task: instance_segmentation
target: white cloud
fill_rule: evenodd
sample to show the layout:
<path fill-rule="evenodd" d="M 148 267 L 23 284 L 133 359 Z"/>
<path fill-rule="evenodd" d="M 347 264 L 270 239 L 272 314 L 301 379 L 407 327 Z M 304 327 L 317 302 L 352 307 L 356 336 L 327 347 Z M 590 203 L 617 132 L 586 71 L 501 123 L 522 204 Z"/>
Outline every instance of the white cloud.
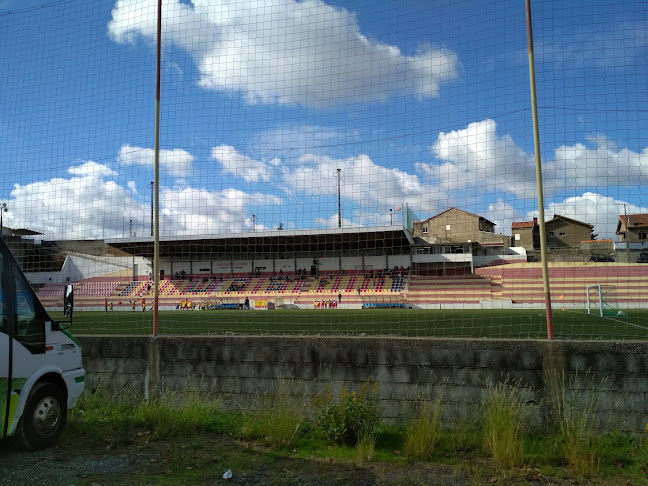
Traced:
<path fill-rule="evenodd" d="M 9 211 L 3 214 L 3 223 L 10 228 L 28 228 L 43 234 L 43 239 L 99 239 L 125 237 L 130 234 L 130 220 L 133 220 L 133 230 L 139 235 L 148 235 L 150 230 L 150 203 L 147 193 L 143 201 L 138 201 L 135 181 L 127 181 L 125 187 L 110 179 L 118 177 L 118 173 L 103 165 L 89 161 L 69 168 L 70 178 L 56 178 L 24 185 L 16 184 L 7 203 Z M 160 235 L 166 236 L 246 232 L 252 228 L 249 218 L 250 207 L 265 207 L 282 205 L 282 199 L 276 196 L 260 193 L 247 193 L 241 190 L 229 189 L 215 192 L 202 189 L 172 189 L 162 187 L 160 191 Z M 263 229 L 263 225 L 257 224 L 257 230 Z"/>
<path fill-rule="evenodd" d="M 592 192 L 587 192 L 580 196 L 570 197 L 561 202 L 550 203 L 545 210 L 545 220 L 551 220 L 555 214 L 564 216 L 594 225 L 594 233 L 598 234 L 598 239 L 617 238 L 615 233 L 619 215 L 624 213 L 624 202 L 627 214 L 648 213 L 648 208 L 639 206 Z M 537 212 L 528 214 L 530 218 L 536 216 Z"/>
<path fill-rule="evenodd" d="M 594 187 L 604 187 L 612 185 L 644 185 L 648 183 L 648 147 L 639 153 L 626 149 L 617 149 L 617 145 L 602 135 L 597 135 L 589 139 L 595 146 L 591 148 L 580 142 L 570 146 L 562 145 L 555 150 L 554 161 L 547 165 L 546 175 L 547 187 L 552 188 L 575 187 L 579 188 Z"/>
<path fill-rule="evenodd" d="M 512 222 L 521 220 L 522 216 L 512 205 L 500 199 L 497 200 L 497 201 L 488 205 L 487 211 L 479 213 L 487 219 L 496 224 L 495 232 L 507 235 L 511 235 L 511 230 Z"/>
<path fill-rule="evenodd" d="M 236 233 L 252 231 L 248 205 L 269 206 L 282 204 L 282 199 L 275 196 L 260 193 L 250 194 L 239 190 L 231 189 L 215 192 L 202 189 L 187 188 L 179 191 L 171 190 L 162 191 L 160 197 L 160 203 L 163 208 L 163 213 L 168 222 L 168 229 L 163 227 L 161 233 L 175 235 L 215 234 L 225 232 Z M 260 229 L 260 225 L 256 224 L 256 230 Z"/>
<path fill-rule="evenodd" d="M 534 45 L 537 59 L 543 62 L 552 61 L 555 65 L 554 69 L 562 71 L 568 70 L 592 68 L 607 69 L 626 69 L 637 62 L 636 60 L 645 58 L 648 45 L 648 38 L 645 33 L 648 27 L 646 21 L 627 21 L 623 22 L 616 20 L 604 22 L 596 26 L 601 28 L 593 31 L 591 26 L 585 26 L 570 32 L 558 29 L 549 37 L 550 43 L 541 39 Z"/>
<path fill-rule="evenodd" d="M 338 213 L 325 218 L 320 217 L 316 218 L 315 223 L 318 227 L 325 228 L 338 228 L 340 224 Z M 342 218 L 341 224 L 343 228 L 357 228 L 362 227 L 362 225 L 351 220 L 343 217 Z"/>
<path fill-rule="evenodd" d="M 348 145 L 358 141 L 357 133 L 318 125 L 300 124 L 285 124 L 253 135 L 250 139 L 250 151 L 265 156 L 270 153 L 285 159 L 296 159 L 301 156 L 307 154 L 325 155 L 332 156 L 335 150 L 345 150 Z"/>
<path fill-rule="evenodd" d="M 423 98 L 438 97 L 441 84 L 458 76 L 458 58 L 450 49 L 422 46 L 414 55 L 405 55 L 397 47 L 370 40 L 361 33 L 355 14 L 345 9 L 328 5 L 320 0 L 250 0 L 243 9 L 238 1 L 194 0 L 190 6 L 178 0 L 170 0 L 163 11 L 164 39 L 184 49 L 193 57 L 200 72 L 199 85 L 205 88 L 244 93 L 247 103 L 275 103 L 298 104 L 314 107 L 334 106 L 357 101 L 364 102 L 383 100 L 395 93 L 403 93 Z M 142 0 L 117 0 L 108 27 L 110 37 L 117 43 L 134 43 L 141 37 L 153 42 L 156 35 L 156 10 L 154 2 Z"/>
<path fill-rule="evenodd" d="M 185 178 L 191 175 L 192 167 L 194 156 L 182 149 L 175 149 L 171 150 L 163 149 L 159 153 L 159 162 L 161 167 L 174 177 L 180 179 Z M 155 153 L 153 149 L 144 148 L 133 146 L 126 144 L 121 147 L 118 154 L 118 162 L 126 166 L 131 165 L 148 166 L 153 167 L 155 160 Z"/>
<path fill-rule="evenodd" d="M 440 188 L 447 191 L 474 188 L 480 188 L 484 192 L 510 192 L 522 197 L 533 197 L 535 193 L 535 175 L 533 159 L 517 146 L 509 135 L 498 136 L 496 132 L 496 121 L 488 119 L 472 123 L 464 129 L 439 134 L 435 143 L 430 147 L 433 155 L 444 163 L 436 165 L 417 163 L 417 168 L 438 182 Z"/>
<path fill-rule="evenodd" d="M 375 164 L 369 156 L 363 154 L 346 159 L 335 159 L 328 157 L 309 155 L 299 158 L 300 165 L 293 169 L 283 168 L 283 187 L 295 191 L 300 191 L 309 195 L 322 196 L 337 195 L 337 168 L 341 169 L 340 176 L 340 189 L 341 197 L 355 202 L 366 207 L 379 205 L 387 208 L 401 206 L 407 201 L 413 207 L 435 210 L 440 199 L 438 190 L 433 186 L 422 184 L 418 177 L 395 168 L 391 169 Z"/>
<path fill-rule="evenodd" d="M 511 193 L 520 198 L 536 198 L 535 164 L 533 155 L 525 153 L 509 135 L 497 136 L 495 121 L 487 119 L 482 121 L 471 123 L 464 129 L 439 134 L 437 140 L 430 148 L 433 155 L 442 162 L 438 164 L 417 163 L 415 168 L 439 183 L 439 189 L 446 191 L 470 190 L 474 193 Z M 565 145 L 556 148 L 553 159 L 543 161 L 543 184 L 546 196 L 563 189 L 583 189 L 615 185 L 644 185 L 648 183 L 648 147 L 641 152 L 635 152 L 628 149 L 618 149 L 615 143 L 602 134 L 597 134 L 587 138 L 593 147 L 580 143 L 569 146 Z"/>
<path fill-rule="evenodd" d="M 275 158 L 267 162 L 255 160 L 240 153 L 234 147 L 227 145 L 220 145 L 211 149 L 211 157 L 222 165 L 224 173 L 229 173 L 242 178 L 247 182 L 270 182 L 273 178 L 273 167 L 280 165 L 280 160 Z"/>
<path fill-rule="evenodd" d="M 15 228 L 28 228 L 43 233 L 46 239 L 92 239 L 124 236 L 128 234 L 129 219 L 133 219 L 139 227 L 145 224 L 147 212 L 146 207 L 140 204 L 131 197 L 131 192 L 112 181 L 104 181 L 104 177 L 117 175 L 114 171 L 92 161 L 68 169 L 75 176 L 68 179 L 59 178 L 23 185 L 16 184 L 11 194 L 12 199 L 8 203 L 10 210 L 5 221 L 6 225 Z"/>
<path fill-rule="evenodd" d="M 84 176 L 98 178 L 116 177 L 118 173 L 111 169 L 107 166 L 93 161 L 87 161 L 77 166 L 72 166 L 68 169 L 68 173 L 72 175 Z"/>

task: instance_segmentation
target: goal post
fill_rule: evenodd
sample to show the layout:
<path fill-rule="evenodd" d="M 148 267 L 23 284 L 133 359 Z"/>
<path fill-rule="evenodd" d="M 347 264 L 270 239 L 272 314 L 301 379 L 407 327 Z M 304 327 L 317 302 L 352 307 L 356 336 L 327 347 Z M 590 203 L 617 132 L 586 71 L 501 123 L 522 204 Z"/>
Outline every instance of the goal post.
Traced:
<path fill-rule="evenodd" d="M 616 286 L 610 285 L 597 284 L 586 286 L 586 304 L 588 314 L 600 315 L 600 317 L 624 316 L 626 315 L 617 307 Z"/>

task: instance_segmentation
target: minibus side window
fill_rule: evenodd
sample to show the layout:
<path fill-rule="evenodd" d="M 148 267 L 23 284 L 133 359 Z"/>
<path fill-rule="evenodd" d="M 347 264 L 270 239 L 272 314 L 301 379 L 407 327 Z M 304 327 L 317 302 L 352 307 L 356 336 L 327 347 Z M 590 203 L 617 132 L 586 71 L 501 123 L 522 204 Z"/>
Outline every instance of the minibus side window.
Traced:
<path fill-rule="evenodd" d="M 17 332 L 15 338 L 32 353 L 43 353 L 45 350 L 45 329 L 44 327 L 45 319 L 42 312 L 39 312 L 40 307 L 35 300 L 33 292 L 24 278 L 16 278 L 16 300 L 17 322 Z"/>

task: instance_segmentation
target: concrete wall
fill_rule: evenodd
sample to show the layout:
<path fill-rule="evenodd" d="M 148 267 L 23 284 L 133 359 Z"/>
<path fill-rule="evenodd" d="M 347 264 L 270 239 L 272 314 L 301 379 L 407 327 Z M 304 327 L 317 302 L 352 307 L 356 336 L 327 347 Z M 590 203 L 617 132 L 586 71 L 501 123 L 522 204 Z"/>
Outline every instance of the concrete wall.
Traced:
<path fill-rule="evenodd" d="M 600 430 L 617 430 L 629 433 L 643 433 L 648 417 L 648 342 L 599 342 L 508 340 L 451 340 L 412 338 L 237 337 L 233 336 L 157 337 L 81 336 L 89 389 L 102 385 L 141 396 L 158 396 L 170 392 L 201 392 L 220 398 L 231 408 L 245 408 L 251 405 L 257 394 L 275 390 L 279 379 L 289 382 L 288 389 L 297 395 L 313 395 L 329 386 L 336 394 L 344 383 L 348 389 L 355 389 L 368 380 L 379 382 L 379 396 L 385 419 L 389 421 L 404 419 L 411 413 L 419 396 L 430 400 L 441 393 L 446 425 L 458 424 L 475 417 L 489 386 L 507 381 L 520 388 L 527 407 L 531 427 L 546 428 L 551 422 L 552 404 L 558 400 L 555 377 L 566 376 L 567 396 L 577 403 L 590 399 L 595 405 L 593 411 L 594 427 Z"/>

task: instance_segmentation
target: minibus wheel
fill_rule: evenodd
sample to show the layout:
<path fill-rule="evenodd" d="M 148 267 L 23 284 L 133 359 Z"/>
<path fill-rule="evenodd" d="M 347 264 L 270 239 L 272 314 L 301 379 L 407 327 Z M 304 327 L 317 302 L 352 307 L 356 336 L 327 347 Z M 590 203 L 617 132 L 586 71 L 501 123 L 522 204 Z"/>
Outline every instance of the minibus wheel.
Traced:
<path fill-rule="evenodd" d="M 55 444 L 61 435 L 67 419 L 67 405 L 64 392 L 57 385 L 50 383 L 39 383 L 34 386 L 30 393 L 16 431 L 16 437 L 24 448 L 31 450 L 37 450 L 46 448 Z"/>

